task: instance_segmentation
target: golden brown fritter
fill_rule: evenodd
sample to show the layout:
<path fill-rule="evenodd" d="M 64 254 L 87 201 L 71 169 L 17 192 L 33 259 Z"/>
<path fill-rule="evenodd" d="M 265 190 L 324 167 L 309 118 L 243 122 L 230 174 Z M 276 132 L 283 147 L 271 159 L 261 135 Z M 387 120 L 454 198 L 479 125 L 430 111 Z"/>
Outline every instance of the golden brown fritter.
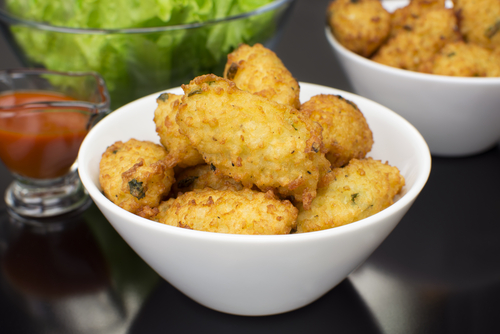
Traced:
<path fill-rule="evenodd" d="M 199 153 L 190 143 L 187 137 L 183 135 L 179 132 L 179 128 L 175 120 L 182 95 L 178 95 L 169 93 L 162 93 L 157 99 L 158 105 L 154 113 L 154 121 L 156 125 L 156 131 L 160 138 L 160 142 L 167 150 L 169 155 L 168 160 L 169 166 L 172 167 L 177 165 L 182 168 L 193 166 L 204 163 L 202 156 Z"/>
<path fill-rule="evenodd" d="M 379 0 L 334 0 L 329 5 L 327 11 L 327 20 L 333 34 L 339 42 L 348 49 L 364 57 L 368 57 L 384 43 L 390 32 L 390 15 L 383 7 Z"/>
<path fill-rule="evenodd" d="M 415 21 L 413 30 L 400 30 L 398 34 L 386 42 L 372 58 L 375 61 L 390 66 L 415 71 L 419 71 L 421 67 L 425 64 L 447 43 L 457 41 L 461 39 L 458 29 L 456 18 L 452 9 L 438 9 L 425 13 Z"/>
<path fill-rule="evenodd" d="M 404 179 L 398 169 L 380 161 L 369 158 L 361 160 L 353 159 L 345 168 L 337 168 L 332 170 L 333 178 L 329 185 L 318 190 L 317 197 L 313 200 L 311 210 L 303 210 L 299 205 L 299 214 L 297 220 L 297 232 L 299 233 L 323 230 L 351 223 L 368 217 L 384 209 L 393 204 L 394 196 L 400 192 L 405 183 Z"/>
<path fill-rule="evenodd" d="M 167 152 L 162 146 L 148 141 L 140 141 L 133 138 L 124 143 L 119 141 L 108 147 L 101 157 L 99 180 L 105 196 L 117 205 L 130 212 L 146 217 L 154 213 L 154 209 L 168 193 L 174 180 L 174 174 L 173 169 L 168 167 L 166 162 Z"/>
<path fill-rule="evenodd" d="M 208 187 L 219 190 L 231 188 L 232 189 L 239 190 L 243 189 L 243 185 L 239 182 L 221 173 L 216 173 L 210 165 L 204 164 L 184 169 L 184 170 L 175 175 L 176 182 L 172 185 L 172 192 L 175 197 L 180 193 L 184 193 L 196 189 L 203 189 Z"/>
<path fill-rule="evenodd" d="M 338 95 L 330 95 L 323 94 L 314 96 L 309 100 L 302 104 L 301 111 L 314 121 L 318 122 L 323 128 L 322 136 L 327 158 L 330 162 L 332 168 L 344 166 L 353 158 L 362 159 L 371 150 L 373 143 L 373 136 L 364 116 L 355 103 L 349 101 Z"/>
<path fill-rule="evenodd" d="M 498 47 L 493 48 L 492 53 L 494 57 L 500 57 L 500 46 L 496 46 Z"/>
<path fill-rule="evenodd" d="M 401 29 L 408 30 L 413 30 L 415 25 L 416 20 L 426 13 L 433 10 L 445 8 L 445 0 L 411 0 L 409 4 L 403 7 L 396 9 L 391 15 L 391 36 L 395 36 Z"/>
<path fill-rule="evenodd" d="M 243 43 L 234 51 L 227 56 L 227 61 L 224 72 L 224 78 L 228 79 L 234 82 L 238 88 L 267 98 L 274 101 L 291 106 L 298 109 L 300 105 L 299 95 L 301 90 L 297 81 L 274 52 L 257 43 L 253 47 Z"/>
<path fill-rule="evenodd" d="M 213 166 L 215 170 L 240 182 L 249 189 L 254 185 L 263 191 L 275 189 L 283 196 L 294 196 L 296 200 L 303 202 L 306 209 L 315 196 L 320 175 L 329 169 L 330 164 L 322 151 L 321 127 L 299 111 L 289 106 L 271 101 L 265 98 L 237 88 L 234 82 L 210 74 L 195 78 L 187 85 L 182 86 L 185 93 L 176 119 L 181 132 L 187 136 L 192 144 L 203 156 L 205 161 Z"/>
<path fill-rule="evenodd" d="M 471 42 L 490 49 L 500 46 L 500 0 L 453 0 L 455 10 L 459 19 L 459 24 L 460 30 L 466 42 Z"/>
<path fill-rule="evenodd" d="M 500 77 L 500 55 L 486 48 L 471 43 L 457 42 L 445 45 L 438 54 L 434 57 L 427 70 L 428 73 L 451 76 L 474 77 Z"/>
<path fill-rule="evenodd" d="M 159 207 L 159 213 L 152 220 L 168 225 L 203 231 L 238 234 L 288 234 L 296 225 L 297 210 L 288 200 L 282 201 L 274 197 L 272 192 L 264 193 L 244 188 L 239 191 L 233 189 L 219 190 L 206 188 L 204 189 L 196 189 L 162 203 Z"/>

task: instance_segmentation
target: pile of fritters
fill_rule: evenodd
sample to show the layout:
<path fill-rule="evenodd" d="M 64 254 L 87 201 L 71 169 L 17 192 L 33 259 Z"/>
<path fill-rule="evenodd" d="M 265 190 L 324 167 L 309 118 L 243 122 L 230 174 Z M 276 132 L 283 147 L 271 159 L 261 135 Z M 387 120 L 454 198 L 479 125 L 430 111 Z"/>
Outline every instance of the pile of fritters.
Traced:
<path fill-rule="evenodd" d="M 452 76 L 477 77 L 500 77 L 500 0 L 453 0 L 453 8 L 447 8 L 444 0 L 411 0 L 409 4 L 390 13 L 384 8 L 379 0 L 333 0 L 327 9 L 327 20 L 334 36 L 345 48 L 379 63 L 394 67 L 418 72 Z"/>
<path fill-rule="evenodd" d="M 146 141 L 131 139 L 125 143 L 117 142 L 106 150 L 100 162 L 100 181 L 104 194 L 113 202 L 126 210 L 157 222 L 183 228 L 214 232 L 241 234 L 283 234 L 309 232 L 348 224 L 373 214 L 389 206 L 405 184 L 398 169 L 380 161 L 365 157 L 373 145 L 372 133 L 362 113 L 356 105 L 340 96 L 320 94 L 301 104 L 299 84 L 275 53 L 259 44 L 253 46 L 242 45 L 229 55 L 223 78 L 209 73 L 195 78 L 183 87 L 184 95 L 164 93 L 158 97 L 154 120 L 161 145 Z"/>

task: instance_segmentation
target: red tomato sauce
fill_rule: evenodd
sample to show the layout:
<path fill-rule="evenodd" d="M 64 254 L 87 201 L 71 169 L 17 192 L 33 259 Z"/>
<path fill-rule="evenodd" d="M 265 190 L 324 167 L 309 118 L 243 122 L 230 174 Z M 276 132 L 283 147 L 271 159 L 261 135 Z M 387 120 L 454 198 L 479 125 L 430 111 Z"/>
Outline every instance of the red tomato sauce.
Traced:
<path fill-rule="evenodd" d="M 80 145 L 87 133 L 88 114 L 84 114 L 75 109 L 45 109 L 41 107 L 36 109 L 18 108 L 21 104 L 33 102 L 52 101 L 72 101 L 72 98 L 52 92 L 24 91 L 22 92 L 11 92 L 0 95 L 0 106 L 5 109 L 0 109 L 0 158 L 11 171 L 19 175 L 31 178 L 42 179 L 56 178 L 65 175 L 76 159 Z"/>

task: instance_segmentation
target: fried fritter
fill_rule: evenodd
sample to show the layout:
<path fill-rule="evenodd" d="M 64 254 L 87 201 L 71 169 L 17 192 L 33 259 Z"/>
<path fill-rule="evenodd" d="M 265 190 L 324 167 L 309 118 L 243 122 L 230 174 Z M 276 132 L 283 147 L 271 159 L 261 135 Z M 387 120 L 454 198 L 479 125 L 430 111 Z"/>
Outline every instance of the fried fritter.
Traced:
<path fill-rule="evenodd" d="M 297 220 L 297 232 L 301 233 L 327 229 L 351 223 L 368 217 L 384 209 L 393 204 L 394 196 L 400 192 L 405 183 L 404 179 L 398 169 L 380 161 L 369 158 L 361 160 L 353 159 L 345 168 L 337 168 L 332 170 L 333 179 L 328 186 L 318 189 L 317 197 L 313 200 L 311 210 L 304 210 L 299 206 L 299 214 Z"/>
<path fill-rule="evenodd" d="M 239 190 L 243 189 L 243 185 L 239 182 L 221 173 L 215 173 L 210 165 L 204 164 L 184 169 L 175 176 L 176 181 L 172 187 L 172 192 L 176 197 L 179 193 L 183 193 L 197 189 L 203 189 L 208 187 L 219 190 L 230 188 L 232 189 Z"/>
<path fill-rule="evenodd" d="M 158 105 L 154 113 L 154 121 L 156 125 L 156 131 L 160 138 L 160 142 L 167 150 L 169 155 L 168 159 L 169 167 L 178 166 L 182 168 L 193 166 L 204 163 L 203 159 L 199 152 L 191 145 L 187 137 L 183 135 L 179 132 L 179 128 L 175 120 L 182 95 L 178 95 L 169 93 L 162 93 L 157 99 Z"/>
<path fill-rule="evenodd" d="M 416 20 L 426 13 L 433 10 L 445 8 L 445 0 L 411 0 L 409 4 L 403 7 L 396 9 L 391 15 L 391 31 L 390 35 L 394 36 L 401 30 L 413 30 L 415 25 Z"/>
<path fill-rule="evenodd" d="M 160 145 L 147 141 L 142 141 L 131 139 L 125 143 L 118 141 L 106 149 L 101 158 L 100 165 L 99 181 L 105 196 L 117 205 L 130 212 L 144 217 L 148 217 L 155 213 L 154 209 L 168 193 L 174 180 L 174 173 L 172 168 L 168 168 L 166 163 L 167 151 Z"/>
<path fill-rule="evenodd" d="M 457 42 L 445 45 L 434 58 L 425 71 L 434 74 L 451 76 L 474 77 L 500 77 L 500 55 L 488 49 L 472 43 Z"/>
<path fill-rule="evenodd" d="M 338 95 L 330 95 L 322 94 L 314 96 L 309 100 L 302 104 L 301 111 L 314 121 L 318 122 L 322 126 L 323 130 L 322 134 L 324 147 L 327 152 L 325 156 L 330 162 L 332 168 L 344 166 L 353 158 L 362 159 L 371 150 L 373 143 L 373 136 L 364 116 L 355 103 L 349 101 Z"/>
<path fill-rule="evenodd" d="M 346 48 L 364 57 L 368 57 L 384 43 L 390 32 L 390 15 L 379 0 L 359 0 L 355 1 L 349 0 L 334 0 L 329 5 L 327 11 L 327 20 L 334 36 Z"/>
<path fill-rule="evenodd" d="M 494 57 L 500 57 L 500 45 L 496 47 L 492 50 L 492 52 Z"/>
<path fill-rule="evenodd" d="M 460 30 L 466 42 L 474 43 L 490 49 L 500 46 L 500 0 L 453 0 L 455 10 L 459 19 L 459 24 Z"/>
<path fill-rule="evenodd" d="M 299 108 L 300 104 L 299 96 L 300 92 L 299 84 L 277 55 L 272 51 L 266 48 L 261 44 L 258 43 L 253 46 L 243 44 L 227 56 L 227 61 L 224 72 L 224 78 L 233 81 L 238 88 L 267 98 L 274 101 L 291 106 L 295 108 Z"/>
<path fill-rule="evenodd" d="M 234 82 L 210 74 L 195 78 L 187 85 L 182 86 L 185 93 L 176 119 L 182 133 L 188 137 L 191 143 L 203 156 L 204 160 L 219 172 L 240 182 L 249 189 L 254 185 L 263 191 L 275 189 L 283 196 L 293 196 L 307 208 L 316 194 L 317 185 L 321 175 L 329 170 L 330 164 L 324 155 L 321 135 L 322 129 L 320 125 L 312 121 L 305 115 L 293 108 L 237 88 Z"/>
<path fill-rule="evenodd" d="M 447 43 L 462 40 L 458 31 L 457 20 L 452 9 L 437 9 L 429 12 L 425 13 L 415 21 L 413 30 L 400 30 L 396 36 L 388 40 L 378 51 L 372 58 L 376 62 L 390 66 L 408 70 L 417 71 L 425 64 Z"/>
<path fill-rule="evenodd" d="M 204 189 L 196 189 L 162 203 L 159 207 L 159 213 L 152 220 L 168 225 L 203 231 L 238 234 L 288 234 L 296 225 L 297 209 L 288 200 L 282 201 L 274 197 L 272 192 L 264 193 L 244 188 L 239 191 L 233 189 L 219 190 L 206 188 Z"/>

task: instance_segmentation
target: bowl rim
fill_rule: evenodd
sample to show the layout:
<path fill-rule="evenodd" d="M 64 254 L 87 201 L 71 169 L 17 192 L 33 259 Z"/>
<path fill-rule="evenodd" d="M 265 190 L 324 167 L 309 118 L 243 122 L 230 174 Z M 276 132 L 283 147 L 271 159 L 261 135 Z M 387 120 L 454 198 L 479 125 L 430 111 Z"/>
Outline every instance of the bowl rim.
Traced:
<path fill-rule="evenodd" d="M 197 22 L 186 24 L 165 26 L 137 28 L 110 28 L 106 29 L 94 28 L 77 28 L 53 25 L 43 22 L 39 22 L 21 18 L 12 14 L 3 8 L 0 8 L 0 23 L 4 22 L 9 24 L 26 26 L 42 30 L 64 33 L 83 34 L 95 34 L 99 35 L 112 34 L 138 34 L 171 31 L 200 28 L 242 19 L 265 13 L 286 5 L 290 5 L 296 0 L 274 0 L 274 1 L 258 8 L 252 11 L 219 19 Z"/>
<path fill-rule="evenodd" d="M 328 238 L 336 234 L 347 234 L 384 220 L 411 205 L 423 189 L 430 175 L 432 160 L 429 148 L 425 140 L 418 130 L 403 117 L 386 107 L 374 101 L 352 93 L 323 85 L 299 82 L 301 87 L 305 86 L 332 89 L 346 97 L 354 96 L 358 99 L 376 105 L 394 118 L 398 119 L 401 125 L 406 126 L 407 130 L 413 132 L 418 150 L 418 154 L 422 156 L 421 162 L 423 172 L 417 176 L 411 188 L 389 207 L 371 216 L 355 222 L 337 227 L 323 230 L 305 233 L 280 235 L 249 235 L 222 233 L 185 229 L 158 223 L 131 213 L 119 207 L 106 198 L 90 177 L 85 165 L 80 162 L 88 159 L 87 154 L 91 154 L 92 150 L 87 147 L 99 128 L 105 122 L 112 122 L 119 117 L 119 110 L 134 108 L 135 104 L 139 105 L 148 100 L 155 99 L 163 92 L 179 93 L 180 86 L 148 95 L 131 102 L 119 108 L 93 127 L 85 138 L 81 145 L 77 161 L 79 166 L 78 171 L 83 184 L 98 206 L 103 205 L 120 219 L 139 225 L 143 228 L 153 229 L 159 233 L 166 231 L 179 237 L 185 237 L 222 242 L 255 243 L 264 242 L 271 242 L 275 243 L 296 241 L 294 242 L 308 242 L 312 239 L 319 239 Z"/>
<path fill-rule="evenodd" d="M 373 70 L 383 71 L 394 76 L 404 77 L 411 80 L 418 80 L 430 82 L 436 82 L 468 85 L 472 84 L 491 85 L 500 85 L 500 77 L 468 77 L 450 76 L 426 73 L 417 72 L 398 68 L 379 63 L 359 55 L 346 48 L 336 39 L 327 22 L 325 25 L 325 34 L 327 39 L 333 48 L 339 53 L 345 57 L 353 60 L 360 64 Z"/>

